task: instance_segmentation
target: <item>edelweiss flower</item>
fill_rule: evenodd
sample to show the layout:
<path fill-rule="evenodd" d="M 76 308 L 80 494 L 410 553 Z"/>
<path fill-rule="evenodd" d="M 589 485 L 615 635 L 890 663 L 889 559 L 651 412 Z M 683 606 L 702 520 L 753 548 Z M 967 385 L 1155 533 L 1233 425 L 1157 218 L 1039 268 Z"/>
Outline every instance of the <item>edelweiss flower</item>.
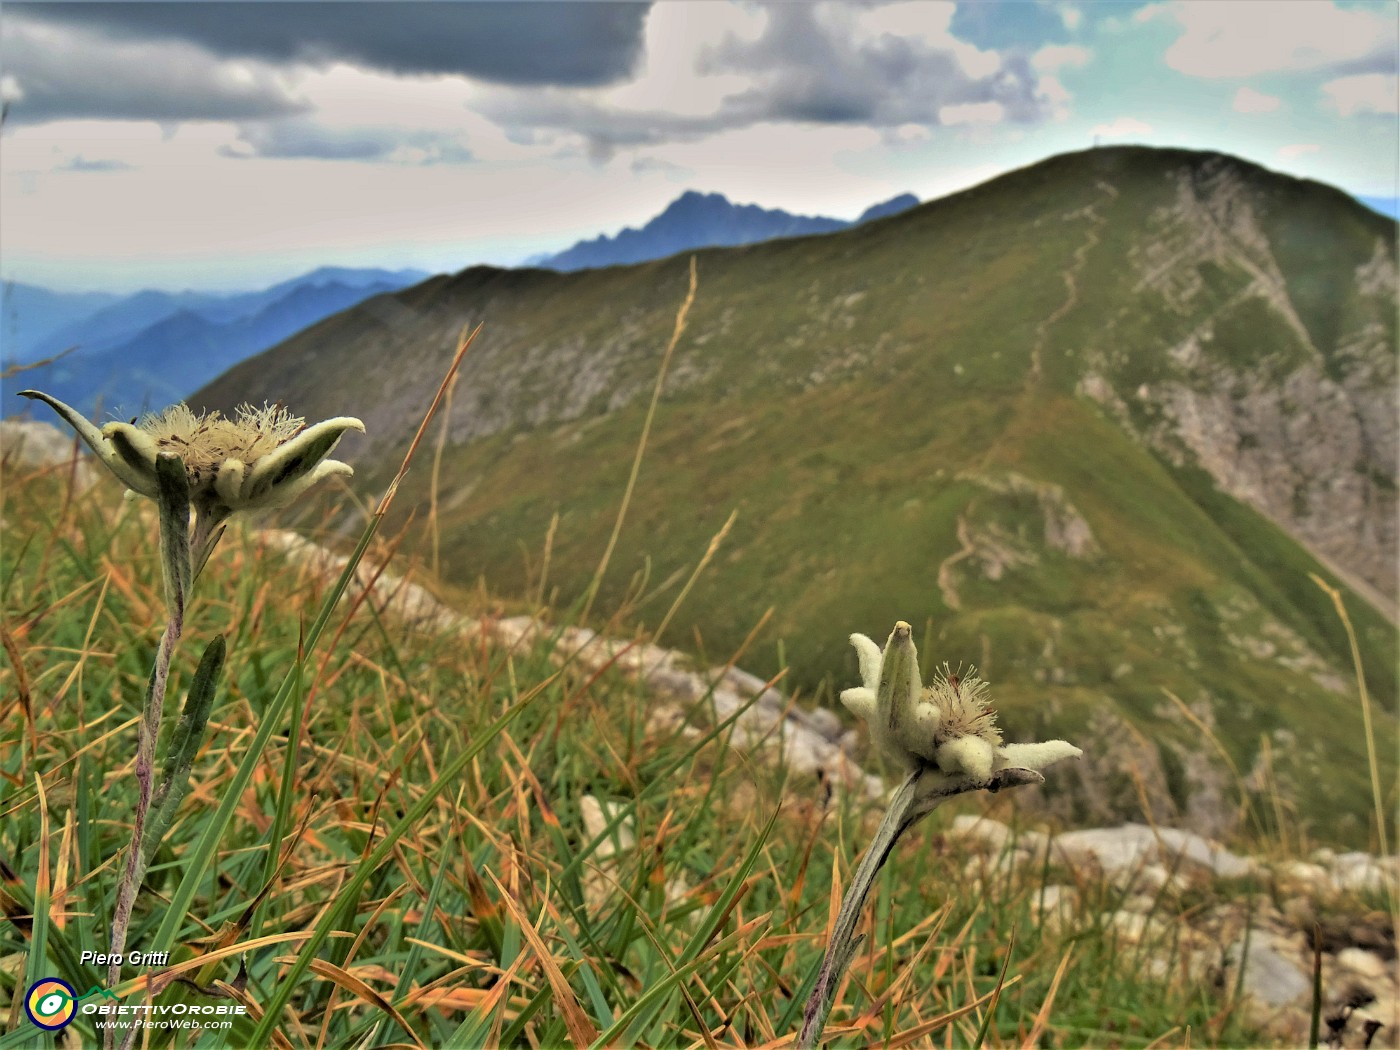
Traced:
<path fill-rule="evenodd" d="M 909 623 L 898 621 L 883 651 L 865 634 L 850 635 L 858 654 L 863 685 L 841 692 L 842 703 L 867 722 L 874 746 L 909 771 L 933 768 L 952 777 L 965 777 L 978 787 L 989 784 L 994 774 L 1005 769 L 1038 770 L 1060 759 L 1079 756 L 1083 751 L 1062 740 L 1025 744 L 1004 744 L 990 703 L 986 684 L 972 672 L 961 678 L 945 669 L 927 689 L 921 686 L 917 654 Z"/>
<path fill-rule="evenodd" d="M 347 430 L 365 430 L 359 419 L 338 417 L 307 427 L 304 420 L 277 406 L 241 406 L 231 420 L 217 411 L 198 415 L 182 403 L 132 423 L 110 422 L 99 429 L 72 407 L 40 391 L 25 390 L 20 395 L 46 402 L 68 423 L 117 478 L 133 492 L 153 499 L 157 497 L 156 458 L 163 453 L 173 454 L 184 462 L 189 483 L 191 504 L 203 519 L 220 520 L 235 512 L 271 509 L 285 506 L 318 481 L 332 475 L 354 473 L 348 464 L 327 458 Z"/>

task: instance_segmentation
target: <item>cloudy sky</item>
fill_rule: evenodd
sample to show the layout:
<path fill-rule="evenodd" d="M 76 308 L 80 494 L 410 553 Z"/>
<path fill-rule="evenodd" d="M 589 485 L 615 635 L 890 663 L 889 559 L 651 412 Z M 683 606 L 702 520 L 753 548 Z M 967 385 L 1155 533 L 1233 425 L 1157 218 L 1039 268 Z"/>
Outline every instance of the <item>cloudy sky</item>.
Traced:
<path fill-rule="evenodd" d="M 1141 143 L 1229 151 L 1275 169 L 1329 182 L 1362 197 L 1397 197 L 1397 4 L 1277 0 L 1159 2 L 782 3 L 664 0 L 658 3 L 6 3 L 1 18 L 0 85 L 7 107 L 0 153 L 0 276 L 66 289 L 258 287 L 327 263 L 455 270 L 480 261 L 506 264 L 650 218 L 686 188 L 721 192 L 737 201 L 845 217 L 905 190 L 928 200 L 1053 154 L 1101 143 Z"/>

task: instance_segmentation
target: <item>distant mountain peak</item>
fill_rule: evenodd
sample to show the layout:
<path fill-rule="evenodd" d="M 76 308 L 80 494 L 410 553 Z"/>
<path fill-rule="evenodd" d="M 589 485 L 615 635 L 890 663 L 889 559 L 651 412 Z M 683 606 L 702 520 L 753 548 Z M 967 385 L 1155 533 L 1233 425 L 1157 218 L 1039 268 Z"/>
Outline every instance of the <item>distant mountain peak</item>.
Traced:
<path fill-rule="evenodd" d="M 720 193 L 687 189 L 641 228 L 626 227 L 613 236 L 602 235 L 579 242 L 560 253 L 532 258 L 530 264 L 563 271 L 568 271 L 647 261 L 689 250 L 708 247 L 731 247 L 784 237 L 830 233 L 905 210 L 919 203 L 917 196 L 907 193 L 870 207 L 854 222 L 829 217 L 799 215 L 754 204 L 736 204 Z"/>

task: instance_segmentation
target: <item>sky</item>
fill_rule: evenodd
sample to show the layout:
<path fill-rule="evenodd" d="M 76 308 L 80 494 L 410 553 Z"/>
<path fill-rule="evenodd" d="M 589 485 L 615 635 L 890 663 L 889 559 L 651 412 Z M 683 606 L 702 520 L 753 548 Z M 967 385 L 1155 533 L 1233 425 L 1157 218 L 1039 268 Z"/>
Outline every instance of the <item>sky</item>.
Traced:
<path fill-rule="evenodd" d="M 1058 153 L 1125 142 L 1224 151 L 1289 174 L 1326 181 L 1362 198 L 1398 196 L 1397 3 L 1288 0 L 897 2 L 420 3 L 406 2 L 6 3 L 0 13 L 0 92 L 7 108 L 0 140 L 0 277 L 66 290 L 231 290 L 264 286 L 323 265 L 409 267 L 448 273 L 482 261 L 507 266 L 589 236 L 643 224 L 687 188 L 722 193 L 737 202 L 847 218 L 906 190 L 928 201 Z"/>

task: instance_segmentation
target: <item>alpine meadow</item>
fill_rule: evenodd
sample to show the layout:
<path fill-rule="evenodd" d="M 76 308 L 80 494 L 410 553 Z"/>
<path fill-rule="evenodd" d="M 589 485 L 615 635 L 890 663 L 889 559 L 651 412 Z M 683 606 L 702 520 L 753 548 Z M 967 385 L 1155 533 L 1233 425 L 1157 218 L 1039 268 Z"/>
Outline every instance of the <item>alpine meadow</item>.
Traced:
<path fill-rule="evenodd" d="M 1112 145 L 1054 157 L 904 211 L 905 196 L 827 231 L 581 270 L 476 266 L 373 294 L 233 366 L 180 405 L 99 422 L 40 383 L 63 373 L 14 366 L 31 419 L 0 419 L 0 775 L 0 1047 L 210 1048 L 747 1048 L 1392 1046 L 1400 1028 L 1397 626 L 1397 224 L 1342 191 L 1214 152 Z M 665 226 L 655 222 L 553 257 L 582 266 Z M 396 5 L 386 24 L 491 5 Z M 631 5 L 549 5 L 549 21 L 582 10 L 633 19 Z M 214 374 L 193 343 L 165 377 Z M 685 194 L 686 207 L 734 212 L 726 198 Z M 289 17 L 323 18 L 322 5 L 285 5 Z"/>
<path fill-rule="evenodd" d="M 744 666 L 824 704 L 857 672 L 841 640 L 854 627 L 879 632 L 914 609 L 922 649 L 976 665 L 1019 733 L 1102 743 L 1045 788 L 1041 808 L 1077 824 L 1144 818 L 1228 836 L 1248 811 L 1263 832 L 1283 821 L 1321 842 L 1364 847 L 1374 810 L 1347 631 L 1313 573 L 1344 588 L 1382 740 L 1396 735 L 1396 225 L 1338 191 L 1218 154 L 1117 146 L 1057 157 L 893 217 L 838 233 L 698 252 L 699 292 L 668 371 L 630 511 L 600 598 L 653 628 L 732 511 L 738 517 L 670 625 L 671 638 L 714 661 L 734 652 L 762 620 Z M 394 514 L 434 518 L 442 577 L 465 589 L 482 580 L 498 595 L 581 594 L 607 541 L 689 265 L 683 257 L 577 273 L 478 267 L 369 300 L 232 369 L 193 400 L 210 408 L 281 398 L 311 416 L 354 413 L 368 432 L 345 441 L 361 492 L 383 491 L 464 325 L 485 325 L 461 371 L 437 468 L 409 474 Z M 1383 783 L 1395 784 L 1394 755 L 1385 753 Z"/>

